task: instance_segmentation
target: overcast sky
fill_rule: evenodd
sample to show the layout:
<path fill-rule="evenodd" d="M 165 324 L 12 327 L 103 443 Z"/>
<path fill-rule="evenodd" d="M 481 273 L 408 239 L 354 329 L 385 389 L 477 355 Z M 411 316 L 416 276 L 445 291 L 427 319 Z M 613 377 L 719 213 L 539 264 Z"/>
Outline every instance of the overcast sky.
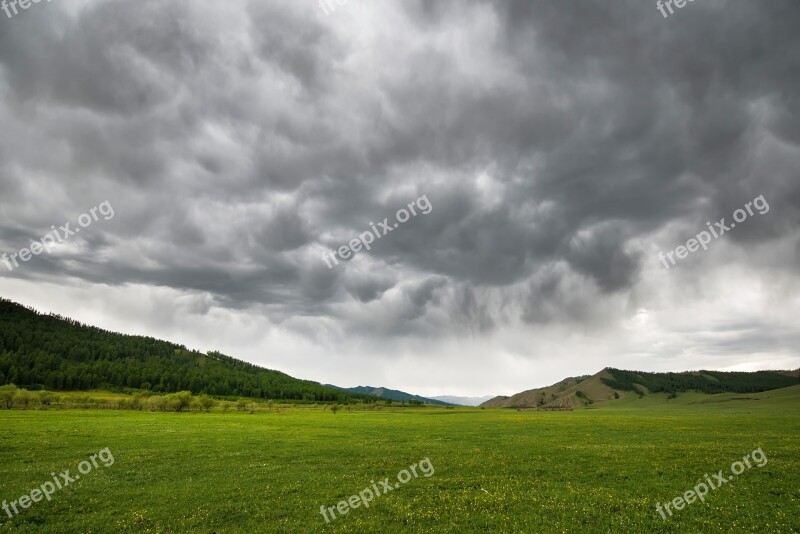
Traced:
<path fill-rule="evenodd" d="M 39 3 L 9 18 L 0 10 L 0 253 L 14 254 L 49 232 L 107 200 L 115 212 L 12 270 L 0 263 L 0 296 L 113 330 L 168 339 L 205 352 L 215 350 L 295 376 L 343 386 L 384 386 L 420 394 L 510 394 L 610 366 L 641 370 L 798 368 L 800 358 L 800 2 L 696 0 L 664 19 L 653 1 L 544 0 L 350 0 L 325 14 L 315 0 L 251 1 L 159 0 L 57 1 Z M 322 257 L 424 195 L 432 206 L 332 269 Z M 659 258 L 708 228 L 762 194 L 767 206 L 666 270 Z"/>

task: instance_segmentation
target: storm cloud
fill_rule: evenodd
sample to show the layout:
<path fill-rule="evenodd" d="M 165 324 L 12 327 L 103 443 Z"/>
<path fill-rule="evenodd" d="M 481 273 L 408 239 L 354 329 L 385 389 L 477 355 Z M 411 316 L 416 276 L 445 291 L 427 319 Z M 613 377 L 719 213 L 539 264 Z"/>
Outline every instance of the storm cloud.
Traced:
<path fill-rule="evenodd" d="M 0 15 L 0 250 L 10 254 L 103 201 L 113 204 L 117 216 L 11 272 L 0 265 L 2 296 L 123 331 L 165 337 L 325 382 L 413 389 L 418 394 L 510 393 L 612 365 L 643 369 L 798 367 L 798 276 L 800 261 L 800 5 L 792 0 L 753 3 L 698 0 L 665 20 L 651 1 L 423 0 L 388 2 L 351 1 L 326 15 L 313 0 L 208 2 L 192 0 L 94 1 L 60 0 L 36 5 L 10 19 Z M 760 194 L 771 207 L 668 271 L 657 261 L 657 252 L 671 250 Z M 322 252 L 334 250 L 424 194 L 433 206 L 332 270 L 322 260 Z"/>

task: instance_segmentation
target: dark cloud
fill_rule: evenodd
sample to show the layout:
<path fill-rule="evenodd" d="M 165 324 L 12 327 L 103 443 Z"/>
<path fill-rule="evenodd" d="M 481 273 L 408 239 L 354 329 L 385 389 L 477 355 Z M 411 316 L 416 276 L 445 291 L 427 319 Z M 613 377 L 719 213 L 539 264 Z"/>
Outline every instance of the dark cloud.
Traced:
<path fill-rule="evenodd" d="M 320 332 L 388 339 L 401 336 L 442 337 L 467 332 L 485 335 L 521 324 L 589 327 L 627 320 L 634 300 L 646 309 L 657 290 L 655 250 L 672 248 L 762 193 L 772 210 L 740 227 L 712 252 L 683 263 L 683 275 L 700 276 L 733 260 L 744 269 L 763 269 L 762 255 L 781 248 L 770 268 L 794 280 L 800 252 L 799 120 L 800 6 L 792 0 L 765 3 L 694 2 L 665 20 L 651 3 L 642 2 L 425 0 L 368 5 L 352 2 L 326 17 L 314 2 L 201 5 L 187 0 L 110 1 L 75 4 L 60 0 L 0 22 L 0 121 L 0 179 L 3 216 L 0 244 L 8 253 L 105 199 L 115 205 L 116 219 L 94 225 L 68 248 L 30 262 L 7 278 L 167 288 L 204 297 L 194 309 L 251 310 L 314 337 L 315 327 L 297 318 L 317 318 Z M 432 213 L 415 217 L 352 259 L 329 270 L 320 258 L 424 194 L 432 201 Z"/>

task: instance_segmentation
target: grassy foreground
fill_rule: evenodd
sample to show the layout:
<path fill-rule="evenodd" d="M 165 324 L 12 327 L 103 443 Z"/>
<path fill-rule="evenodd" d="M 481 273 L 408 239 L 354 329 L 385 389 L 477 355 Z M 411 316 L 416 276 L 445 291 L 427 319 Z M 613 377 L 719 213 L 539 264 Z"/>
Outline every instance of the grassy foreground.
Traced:
<path fill-rule="evenodd" d="M 602 409 L 567 412 L 527 412 L 469 409 L 415 409 L 333 413 L 298 409 L 255 414 L 241 413 L 181 414 L 99 410 L 83 411 L 0 411 L 0 500 L 14 501 L 67 468 L 75 475 L 78 463 L 108 446 L 116 462 L 107 468 L 102 465 L 53 495 L 53 500 L 36 503 L 11 520 L 0 509 L 0 532 L 217 532 L 737 532 L 800 532 L 800 409 L 798 387 L 755 395 L 759 400 L 731 400 L 731 394 L 698 405 L 690 394 L 669 404 L 655 396 L 640 405 L 619 402 Z M 755 467 L 664 521 L 654 507 L 691 489 L 707 473 L 728 472 L 732 463 L 760 446 L 769 461 L 763 468 Z M 325 525 L 319 506 L 332 506 L 387 476 L 394 484 L 398 472 L 428 457 L 436 472 L 428 478 L 421 476 Z"/>

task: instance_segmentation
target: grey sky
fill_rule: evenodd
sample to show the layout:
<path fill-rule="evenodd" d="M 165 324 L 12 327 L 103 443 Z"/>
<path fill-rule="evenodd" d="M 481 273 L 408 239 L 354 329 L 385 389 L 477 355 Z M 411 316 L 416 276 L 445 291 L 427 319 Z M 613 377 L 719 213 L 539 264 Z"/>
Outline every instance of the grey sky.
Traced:
<path fill-rule="evenodd" d="M 756 2 L 694 1 L 665 20 L 652 2 L 434 0 L 382 1 L 352 0 L 325 16 L 315 1 L 206 2 L 194 0 L 62 1 L 36 4 L 10 19 L 0 13 L 0 252 L 15 253 L 48 231 L 108 199 L 116 217 L 96 223 L 49 255 L 36 256 L 11 273 L 0 263 L 0 295 L 119 331 L 159 336 L 205 351 L 214 349 L 304 378 L 346 386 L 384 386 L 423 394 L 508 394 L 610 366 L 648 370 L 792 368 L 800 367 L 800 269 L 800 5 L 795 0 Z M 407 222 L 346 263 L 329 270 L 320 255 L 338 247 L 424 194 L 434 209 Z M 671 250 L 761 194 L 769 204 L 769 213 L 755 215 L 668 271 L 658 262 L 658 252 Z"/>

